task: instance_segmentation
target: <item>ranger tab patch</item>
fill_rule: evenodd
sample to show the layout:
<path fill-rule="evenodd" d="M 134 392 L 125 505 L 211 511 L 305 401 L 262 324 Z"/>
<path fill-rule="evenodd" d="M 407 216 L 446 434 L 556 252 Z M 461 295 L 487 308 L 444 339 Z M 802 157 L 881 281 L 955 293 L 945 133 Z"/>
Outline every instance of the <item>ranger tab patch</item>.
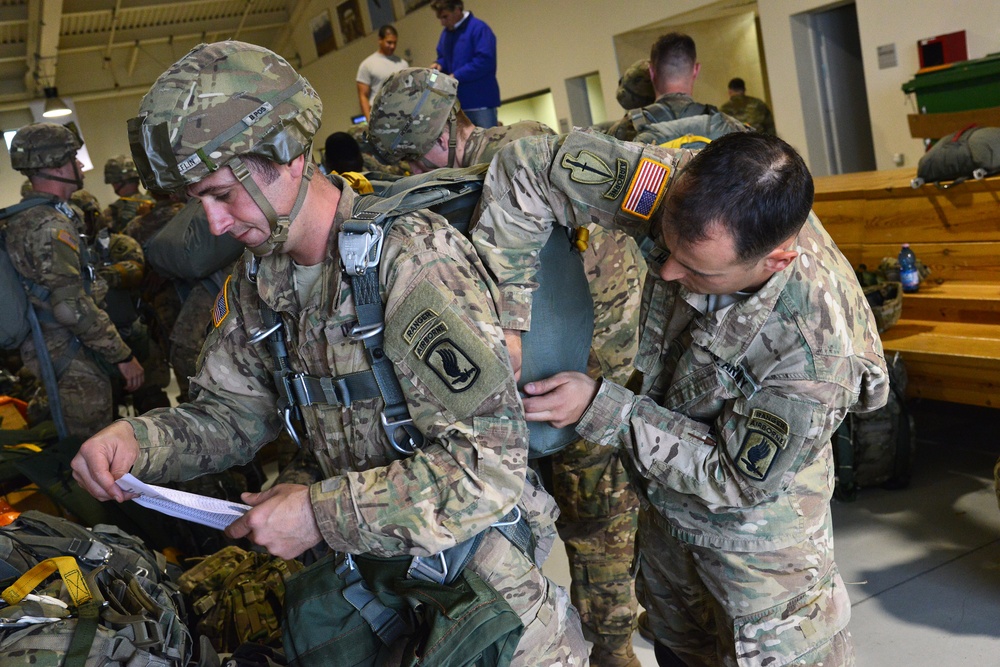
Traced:
<path fill-rule="evenodd" d="M 745 438 L 736 461 L 737 468 L 750 478 L 759 481 L 765 480 L 779 452 L 787 446 L 790 430 L 787 422 L 773 413 L 755 408 L 751 413 Z"/>
<path fill-rule="evenodd" d="M 459 346 L 454 343 L 449 337 L 436 343 L 428 352 L 425 361 L 451 391 L 457 393 L 462 393 L 474 385 L 480 374 L 480 369 Z"/>
<path fill-rule="evenodd" d="M 230 311 L 228 304 L 228 288 L 231 278 L 231 274 L 226 280 L 216 299 L 212 314 L 214 327 L 218 328 L 226 318 Z"/>
<path fill-rule="evenodd" d="M 671 170 L 669 166 L 648 158 L 642 158 L 637 168 L 621 205 L 621 210 L 648 221 L 659 203 L 665 191 Z"/>

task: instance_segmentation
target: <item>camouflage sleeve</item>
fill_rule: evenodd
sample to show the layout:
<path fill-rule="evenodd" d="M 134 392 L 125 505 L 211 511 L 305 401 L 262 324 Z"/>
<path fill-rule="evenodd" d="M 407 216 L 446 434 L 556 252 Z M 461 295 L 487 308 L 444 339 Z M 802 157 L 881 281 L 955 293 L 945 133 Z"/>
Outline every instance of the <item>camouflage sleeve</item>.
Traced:
<path fill-rule="evenodd" d="M 141 447 L 141 453 L 132 471 L 138 478 L 151 482 L 186 480 L 206 473 L 219 471 L 250 461 L 259 447 L 275 438 L 280 428 L 271 372 L 272 364 L 263 345 L 249 345 L 242 315 L 248 304 L 255 304 L 256 292 L 245 283 L 230 278 L 217 297 L 210 332 L 202 353 L 203 359 L 191 381 L 191 401 L 172 408 L 157 409 L 127 420 L 132 424 Z"/>
<path fill-rule="evenodd" d="M 778 392 L 762 391 L 749 400 L 728 400 L 721 414 L 712 424 L 703 423 L 658 405 L 650 397 L 639 397 L 623 387 L 604 380 L 595 399 L 577 426 L 577 431 L 583 438 L 607 445 L 622 445 L 643 476 L 678 492 L 698 497 L 708 506 L 751 507 L 773 497 L 787 485 L 791 479 L 785 472 L 798 469 L 815 459 L 817 447 L 830 441 L 833 421 L 828 407 L 812 401 L 790 398 Z"/>
<path fill-rule="evenodd" d="M 575 228 L 590 223 L 621 230 L 638 239 L 658 233 L 656 222 L 658 208 L 676 172 L 690 156 L 690 152 L 622 142 L 593 131 L 575 131 L 558 137 L 532 137 L 513 142 L 502 149 L 493 160 L 485 179 L 479 219 L 472 234 L 473 243 L 501 288 L 501 322 L 505 329 L 530 330 L 531 292 L 538 286 L 535 282 L 538 252 L 548 238 L 554 224 Z"/>
<path fill-rule="evenodd" d="M 80 266 L 80 240 L 71 221 L 55 211 L 44 211 L 49 218 L 43 222 L 45 233 L 34 235 L 40 245 L 30 251 L 37 260 L 37 282 L 50 290 L 49 302 L 56 321 L 77 336 L 84 345 L 109 363 L 118 363 L 130 356 L 131 350 L 122 339 L 105 311 L 98 306 L 93 297 L 86 292 Z"/>
<path fill-rule="evenodd" d="M 350 552 L 368 552 L 378 555 L 433 554 L 478 534 L 510 511 L 522 494 L 527 464 L 527 430 L 495 308 L 495 297 L 484 270 L 467 241 L 450 226 L 438 222 L 428 234 L 427 223 L 414 216 L 403 225 L 397 222 L 383 255 L 381 277 L 387 292 L 385 350 L 394 363 L 415 426 L 425 437 L 425 443 L 415 454 L 387 465 L 334 477 L 312 487 L 313 508 L 321 531 L 330 547 Z"/>

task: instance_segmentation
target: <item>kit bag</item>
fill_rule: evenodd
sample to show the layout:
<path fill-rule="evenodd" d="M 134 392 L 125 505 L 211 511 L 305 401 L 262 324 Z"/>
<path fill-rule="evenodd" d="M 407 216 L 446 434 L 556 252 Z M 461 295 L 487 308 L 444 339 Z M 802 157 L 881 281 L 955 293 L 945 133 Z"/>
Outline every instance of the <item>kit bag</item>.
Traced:
<path fill-rule="evenodd" d="M 907 371 L 902 357 L 897 354 L 888 364 L 890 389 L 887 405 L 877 410 L 865 413 L 849 413 L 835 433 L 833 440 L 836 475 L 835 497 L 844 501 L 854 501 L 860 488 L 878 486 L 889 489 L 905 488 L 910 482 L 916 446 L 915 422 L 906 404 Z"/>
<path fill-rule="evenodd" d="M 284 648 L 290 667 L 352 667 L 384 664 L 388 659 L 405 667 L 432 665 L 439 667 L 504 667 L 509 664 L 524 629 L 519 618 L 504 598 L 467 567 L 448 585 L 406 576 L 412 559 L 408 557 L 378 558 L 363 556 L 344 557 L 332 554 L 294 575 L 286 582 L 287 596 L 284 624 Z M 397 652 L 406 638 L 401 657 Z"/>
<path fill-rule="evenodd" d="M 1000 172 L 1000 128 L 990 127 L 980 127 L 974 124 L 938 140 L 919 160 L 917 168 L 917 177 L 911 181 L 911 186 L 916 189 L 926 183 L 933 183 L 944 190 L 972 178 L 977 181 Z"/>

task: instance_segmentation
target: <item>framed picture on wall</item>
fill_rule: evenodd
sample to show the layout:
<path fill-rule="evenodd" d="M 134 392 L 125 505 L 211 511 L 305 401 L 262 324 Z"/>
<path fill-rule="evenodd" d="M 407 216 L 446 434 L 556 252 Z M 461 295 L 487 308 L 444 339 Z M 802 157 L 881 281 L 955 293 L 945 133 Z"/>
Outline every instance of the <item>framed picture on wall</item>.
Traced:
<path fill-rule="evenodd" d="M 408 14 L 430 3 L 430 0 L 403 0 L 404 13 Z"/>
<path fill-rule="evenodd" d="M 364 29 L 361 15 L 358 0 L 348 0 L 337 6 L 337 12 L 340 28 L 345 44 L 360 38 L 364 36 Z"/>
<path fill-rule="evenodd" d="M 310 28 L 312 32 L 317 53 L 317 56 L 322 56 L 336 49 L 336 42 L 329 10 L 325 10 L 310 21 Z"/>
<path fill-rule="evenodd" d="M 370 19 L 373 30 L 377 31 L 381 26 L 394 23 L 395 18 L 392 0 L 368 0 L 368 6 Z"/>

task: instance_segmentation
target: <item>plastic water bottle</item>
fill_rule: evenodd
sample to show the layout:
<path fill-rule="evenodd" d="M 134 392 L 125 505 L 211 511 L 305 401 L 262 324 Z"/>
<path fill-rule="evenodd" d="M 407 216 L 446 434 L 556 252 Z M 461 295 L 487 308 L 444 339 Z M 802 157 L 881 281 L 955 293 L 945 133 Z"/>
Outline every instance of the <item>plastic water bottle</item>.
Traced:
<path fill-rule="evenodd" d="M 920 279 L 916 263 L 916 258 L 914 253 L 908 243 L 903 243 L 898 258 L 900 274 L 900 280 L 902 284 L 904 292 L 911 293 L 918 291 Z"/>

